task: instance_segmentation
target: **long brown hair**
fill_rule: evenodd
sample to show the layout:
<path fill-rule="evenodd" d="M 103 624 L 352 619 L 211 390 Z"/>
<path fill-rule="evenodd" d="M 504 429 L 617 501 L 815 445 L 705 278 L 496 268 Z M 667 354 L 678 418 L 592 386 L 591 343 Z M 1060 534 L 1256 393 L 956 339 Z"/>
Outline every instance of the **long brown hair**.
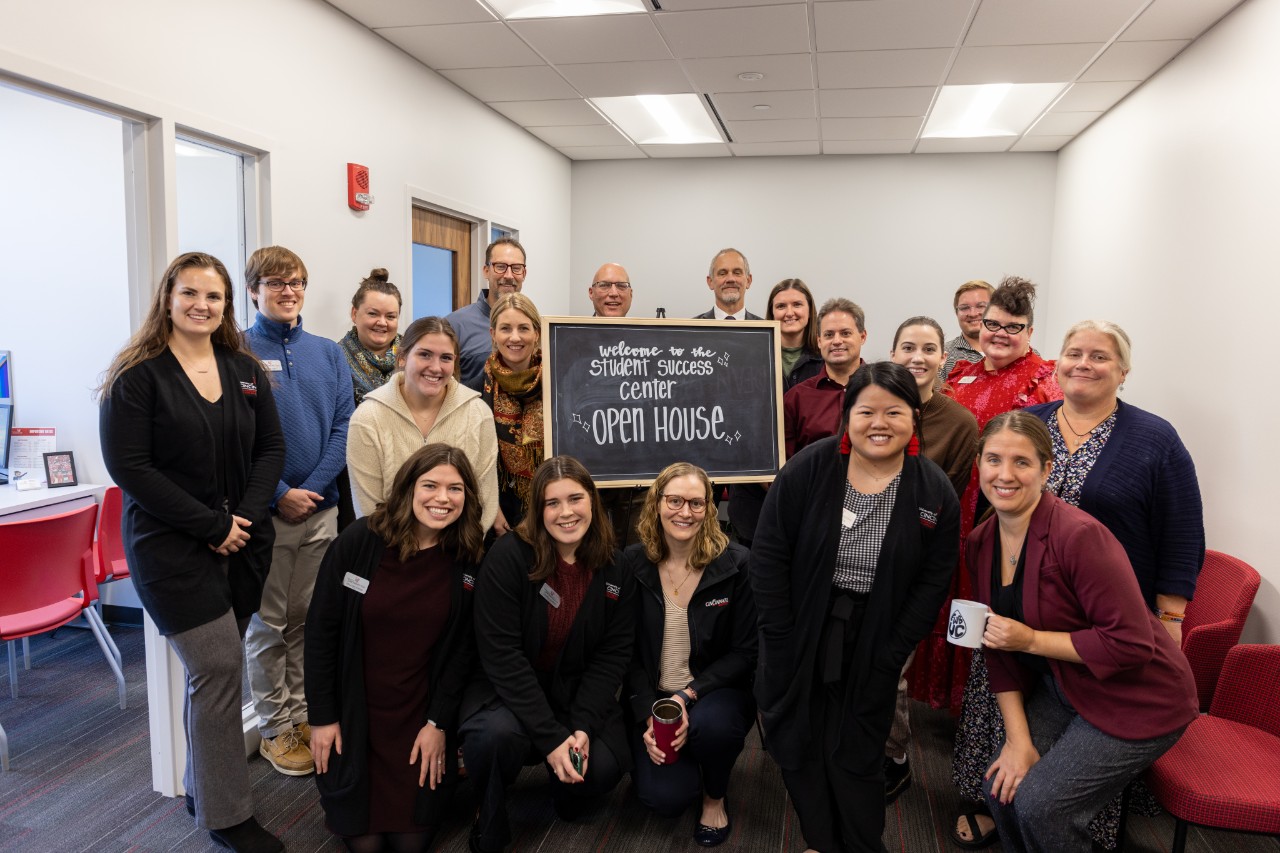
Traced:
<path fill-rule="evenodd" d="M 614 535 L 611 524 L 607 521 L 598 492 L 587 469 L 575 458 L 561 454 L 545 461 L 535 471 L 531 484 L 529 510 L 515 529 L 515 534 L 534 547 L 534 563 L 529 574 L 529 581 L 542 581 L 554 574 L 557 557 L 556 544 L 545 525 L 543 515 L 546 489 L 557 480 L 568 479 L 583 487 L 591 503 L 592 518 L 587 531 L 576 550 L 577 565 L 590 570 L 597 569 L 613 561 Z"/>
<path fill-rule="evenodd" d="M 235 353 L 253 356 L 246 348 L 235 318 L 233 285 L 225 266 L 216 258 L 206 253 L 190 252 L 177 256 L 169 265 L 162 276 L 146 318 L 124 347 L 117 353 L 104 375 L 103 381 L 96 391 L 99 398 L 107 398 L 115 382 L 127 370 L 162 353 L 167 347 L 173 327 L 170 311 L 172 292 L 179 274 L 188 269 L 212 269 L 222 281 L 225 289 L 225 302 L 221 324 L 212 333 L 212 344 L 225 347 Z"/>
<path fill-rule="evenodd" d="M 706 509 L 690 557 L 690 567 L 696 570 L 703 568 L 723 553 L 728 544 L 728 538 L 720 528 L 717 509 L 713 498 L 711 482 L 704 469 L 687 462 L 675 462 L 663 469 L 653 483 L 646 495 L 637 526 L 638 535 L 649 561 L 658 564 L 668 556 L 669 550 L 659 516 L 659 502 L 666 487 L 673 479 L 684 476 L 695 476 L 703 486 Z"/>
<path fill-rule="evenodd" d="M 397 471 L 386 500 L 378 504 L 368 521 L 369 529 L 384 540 L 390 548 L 398 548 L 401 561 L 409 560 L 418 550 L 418 522 L 414 512 L 413 500 L 417 482 L 424 474 L 441 465 L 450 465 L 457 470 L 464 484 L 464 501 L 460 517 L 442 531 L 440 538 L 442 549 L 456 560 L 463 562 L 478 563 L 483 553 L 482 509 L 476 478 L 467 456 L 458 448 L 440 443 L 432 443 L 422 447 L 409 457 Z"/>
<path fill-rule="evenodd" d="M 788 290 L 794 290 L 801 293 L 805 297 L 808 307 L 808 317 L 803 335 L 803 349 L 815 355 L 819 354 L 818 339 L 818 310 L 811 292 L 806 284 L 800 278 L 788 278 L 777 283 L 770 292 L 766 305 L 766 320 L 775 320 L 773 305 L 774 301 L 778 294 Z"/>

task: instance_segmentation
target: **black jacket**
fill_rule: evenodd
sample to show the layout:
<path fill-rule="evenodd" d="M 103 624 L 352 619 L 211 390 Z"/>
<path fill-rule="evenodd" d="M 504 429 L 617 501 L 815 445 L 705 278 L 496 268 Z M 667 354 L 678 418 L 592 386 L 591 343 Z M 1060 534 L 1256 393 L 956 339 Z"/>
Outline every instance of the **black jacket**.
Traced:
<path fill-rule="evenodd" d="M 714 307 L 700 314 L 696 315 L 690 319 L 716 319 L 715 311 Z M 745 319 L 749 321 L 758 321 L 764 319 L 748 311 L 745 314 Z"/>
<path fill-rule="evenodd" d="M 513 533 L 501 537 L 485 556 L 477 583 L 475 625 L 481 668 L 475 673 L 465 692 L 461 716 L 464 720 L 480 709 L 503 704 L 516 715 L 541 755 L 550 754 L 578 729 L 584 731 L 593 741 L 603 738 L 625 771 L 630 768 L 629 753 L 617 698 L 631 656 L 634 633 L 634 577 L 622 569 L 617 552 L 611 564 L 598 568 L 553 671 L 542 677 L 533 667 L 545 641 L 547 630 L 546 600 L 539 594 L 544 582 L 528 580 L 534 561 L 533 548 Z"/>
<path fill-rule="evenodd" d="M 222 387 L 222 433 L 215 435 L 208 416 L 210 404 L 200 396 L 170 349 L 129 369 L 116 380 L 100 408 L 100 441 L 108 474 L 123 491 L 122 531 L 125 550 L 140 600 L 162 634 L 180 633 L 212 621 L 231 609 L 239 619 L 257 612 L 274 542 L 274 526 L 268 509 L 284 465 L 285 446 L 267 374 L 253 358 L 214 346 Z M 229 557 L 218 556 L 210 547 L 222 544 L 231 528 L 233 513 L 251 521 L 248 545 Z M 218 492 L 214 451 L 222 448 L 228 513 Z"/>
<path fill-rule="evenodd" d="M 707 566 L 687 605 L 691 645 L 689 667 L 694 679 L 690 684 L 700 698 L 721 687 L 750 688 L 756 664 L 758 643 L 756 611 L 747 570 L 749 551 L 731 542 L 725 551 Z M 623 556 L 624 567 L 635 575 L 637 586 L 636 644 L 628 679 L 626 698 L 632 719 L 637 722 L 645 722 L 657 697 L 665 621 L 665 605 L 658 567 L 646 558 L 643 545 L 637 543 L 627 548 Z"/>
<path fill-rule="evenodd" d="M 801 355 L 791 372 L 784 377 L 784 393 L 796 385 L 822 372 L 824 368 L 824 362 L 819 354 L 807 351 Z"/>
<path fill-rule="evenodd" d="M 809 730 L 817 651 L 832 586 L 849 456 L 840 453 L 840 437 L 829 437 L 806 447 L 790 459 L 767 494 L 751 555 L 750 576 L 759 614 L 760 658 L 755 693 L 763 718 L 768 749 L 784 768 L 793 769 L 819 749 Z M 949 479 L 934 463 L 919 456 L 906 457 L 853 662 L 854 683 L 846 686 L 843 731 L 833 757 L 853 773 L 873 772 L 881 760 L 892 718 L 898 678 L 908 656 L 933 625 L 947 592 L 959 551 L 959 503 Z"/>
<path fill-rule="evenodd" d="M 366 517 L 353 522 L 330 546 L 320 566 L 306 623 L 305 683 L 309 722 L 314 726 L 341 723 L 343 754 L 331 751 L 328 771 L 315 777 L 329 828 L 340 835 L 358 835 L 369 831 L 368 727 L 363 649 L 362 594 L 342 584 L 348 572 L 376 583 L 376 572 L 387 544 L 368 529 Z M 476 665 L 472 611 L 476 569 L 472 564 L 456 563 L 452 570 L 450 610 L 446 626 L 431 655 L 429 700 L 422 722 L 433 721 L 446 733 L 444 782 L 433 791 L 429 786 L 419 787 L 413 817 L 418 824 L 437 825 L 443 820 L 456 781 L 457 732 L 462 692 Z"/>

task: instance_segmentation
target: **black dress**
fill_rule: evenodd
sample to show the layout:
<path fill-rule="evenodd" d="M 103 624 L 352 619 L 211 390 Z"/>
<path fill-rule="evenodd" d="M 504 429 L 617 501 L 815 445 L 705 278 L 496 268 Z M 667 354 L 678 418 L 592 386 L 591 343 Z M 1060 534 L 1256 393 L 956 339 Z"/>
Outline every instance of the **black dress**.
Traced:
<path fill-rule="evenodd" d="M 369 587 L 362 604 L 363 646 L 366 697 L 369 724 L 368 771 L 370 782 L 370 811 L 369 832 L 416 832 L 423 828 L 412 820 L 421 764 L 408 764 L 413 744 L 422 727 L 431 690 L 429 677 L 432 653 L 445 628 L 449 613 L 452 563 L 436 545 L 402 562 L 393 548 L 384 552 L 375 581 Z"/>

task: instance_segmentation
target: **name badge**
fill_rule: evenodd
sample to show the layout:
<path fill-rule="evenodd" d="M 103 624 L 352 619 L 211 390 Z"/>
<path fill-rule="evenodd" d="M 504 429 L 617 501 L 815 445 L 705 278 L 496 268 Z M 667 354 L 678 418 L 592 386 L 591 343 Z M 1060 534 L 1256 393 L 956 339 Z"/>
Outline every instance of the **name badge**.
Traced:
<path fill-rule="evenodd" d="M 857 514 L 846 508 L 842 510 L 842 526 L 846 528 L 851 528 L 857 520 Z"/>
<path fill-rule="evenodd" d="M 977 377 L 975 376 L 967 376 L 959 379 L 957 384 L 969 384 L 975 381 Z"/>
<path fill-rule="evenodd" d="M 545 582 L 540 589 L 540 595 L 549 603 L 554 607 L 558 609 L 561 603 L 561 599 L 558 593 Z"/>
<path fill-rule="evenodd" d="M 272 359 L 264 359 L 262 362 L 265 368 L 271 371 L 282 371 L 282 364 L 280 360 Z"/>
<path fill-rule="evenodd" d="M 345 574 L 342 585 L 361 594 L 365 594 L 370 583 L 368 579 L 359 576 L 353 573 L 349 572 Z"/>

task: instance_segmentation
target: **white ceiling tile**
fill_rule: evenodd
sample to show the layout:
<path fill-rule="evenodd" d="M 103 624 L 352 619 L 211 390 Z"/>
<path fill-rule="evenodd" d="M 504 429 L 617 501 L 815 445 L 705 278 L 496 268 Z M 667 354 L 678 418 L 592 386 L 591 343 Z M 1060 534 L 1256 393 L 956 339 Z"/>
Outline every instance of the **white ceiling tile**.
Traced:
<path fill-rule="evenodd" d="M 395 27 L 378 29 L 377 33 L 433 69 L 527 66 L 541 64 L 542 60 L 501 22 L 429 26 Z"/>
<path fill-rule="evenodd" d="M 1050 152 L 1057 151 L 1074 138 L 1073 136 L 1025 136 L 1014 145 L 1010 150 L 1014 152 Z"/>
<path fill-rule="evenodd" d="M 557 66 L 561 73 L 584 97 L 602 97 L 644 94 L 682 94 L 694 91 L 679 64 L 673 60 L 608 63 L 568 64 Z"/>
<path fill-rule="evenodd" d="M 1146 0 L 989 0 L 983 1 L 965 38 L 965 46 L 1063 44 L 1071 43 L 1106 43 L 1143 6 Z"/>
<path fill-rule="evenodd" d="M 825 118 L 850 117 L 921 116 L 926 114 L 937 87 L 924 87 L 876 88 L 858 89 L 823 89 L 819 91 L 820 115 Z"/>
<path fill-rule="evenodd" d="M 809 51 L 811 47 L 809 33 L 807 5 L 788 5 L 709 10 L 703 11 L 656 13 L 655 18 L 676 57 L 688 58 L 729 57 L 755 54 L 774 55 Z"/>
<path fill-rule="evenodd" d="M 1084 82 L 1103 81 L 1122 81 L 1140 79 L 1144 80 L 1161 68 L 1187 45 L 1188 41 L 1177 40 L 1173 41 L 1121 42 L 1113 44 L 1079 79 Z"/>
<path fill-rule="evenodd" d="M 629 146 L 566 146 L 558 149 L 572 160 L 639 159 L 645 159 L 645 154 L 636 147 L 628 145 Z"/>
<path fill-rule="evenodd" d="M 1238 5 L 1242 0 L 1155 0 L 1120 37 L 1120 41 L 1145 40 L 1168 40 L 1195 39 Z"/>
<path fill-rule="evenodd" d="M 1017 137 L 986 137 L 982 138 L 939 138 L 921 139 L 915 150 L 918 154 L 951 153 L 979 153 L 1002 152 L 1008 151 Z"/>
<path fill-rule="evenodd" d="M 530 67 L 463 69 L 447 70 L 439 73 L 481 101 L 489 102 L 521 100 L 547 100 L 576 98 L 579 94 L 548 66 L 534 66 Z"/>
<path fill-rule="evenodd" d="M 586 101 L 581 99 L 496 102 L 487 105 L 523 127 L 562 126 L 600 124 L 607 124 L 606 120 Z"/>
<path fill-rule="evenodd" d="M 731 152 L 728 145 L 724 143 L 710 143 L 708 144 L 671 145 L 645 145 L 639 147 L 650 157 L 657 158 L 721 157 L 730 156 Z"/>
<path fill-rule="evenodd" d="M 767 120 L 727 122 L 726 125 L 734 142 L 748 143 L 783 142 L 814 140 L 819 139 L 817 119 L 793 119 L 791 120 Z"/>
<path fill-rule="evenodd" d="M 587 126 L 527 127 L 528 131 L 554 147 L 575 146 L 631 145 L 631 141 L 610 125 L 585 125 Z"/>
<path fill-rule="evenodd" d="M 670 59 L 671 55 L 648 15 L 604 15 L 604 16 L 511 21 L 509 26 L 522 37 L 550 63 L 588 63 Z"/>
<path fill-rule="evenodd" d="M 1055 111 L 1105 111 L 1118 102 L 1126 95 L 1139 85 L 1141 81 L 1121 81 L 1114 82 L 1076 83 L 1054 105 Z"/>
<path fill-rule="evenodd" d="M 946 82 L 950 84 L 1018 83 L 1066 82 L 1073 80 L 1102 47 L 1101 43 L 1083 44 L 1055 44 L 1032 46 L 965 47 L 961 49 Z"/>
<path fill-rule="evenodd" d="M 712 99 L 721 118 L 726 121 L 744 121 L 813 118 L 817 116 L 814 92 L 808 89 L 792 91 L 776 91 L 715 93 Z M 769 106 L 767 110 L 755 109 L 759 106 Z"/>
<path fill-rule="evenodd" d="M 910 154 L 915 144 L 915 139 L 896 140 L 840 141 L 842 140 L 823 141 L 822 146 L 823 153 L 828 155 L 849 154 Z"/>
<path fill-rule="evenodd" d="M 735 156 L 792 156 L 815 155 L 820 154 L 820 143 L 816 141 L 779 142 L 747 143 L 733 143 L 728 146 Z"/>
<path fill-rule="evenodd" d="M 817 50 L 825 52 L 844 51 L 952 47 L 959 43 L 969 14 L 969 4 L 955 0 L 850 0 L 850 2 L 828 2 L 815 4 L 814 10 Z"/>
<path fill-rule="evenodd" d="M 921 49 L 915 50 L 865 51 L 817 54 L 817 62 L 819 86 L 824 89 L 929 86 L 936 86 L 943 82 L 943 75 L 952 52 L 948 49 Z"/>
<path fill-rule="evenodd" d="M 330 4 L 346 13 L 365 26 L 371 28 L 395 26 L 409 26 L 491 21 L 495 17 L 474 0 L 394 0 L 327 0 Z"/>
<path fill-rule="evenodd" d="M 1082 131 L 1102 114 L 1101 112 L 1059 112 L 1055 111 L 1044 116 L 1028 131 L 1028 135 L 1041 136 L 1050 136 L 1073 135 Z"/>
<path fill-rule="evenodd" d="M 683 64 L 698 91 L 715 93 L 808 89 L 814 85 L 811 57 L 807 54 L 790 54 L 792 55 L 750 56 L 685 60 Z M 755 72 L 764 74 L 763 79 L 747 81 L 738 79 L 738 75 L 744 72 Z"/>
<path fill-rule="evenodd" d="M 805 0 L 660 0 L 663 10 L 668 12 L 753 6 L 768 6 L 792 4 L 797 5 L 804 5 Z"/>
<path fill-rule="evenodd" d="M 822 136 L 823 140 L 900 140 L 917 136 L 923 124 L 923 117 L 892 117 L 890 118 L 837 118 L 821 120 Z"/>

